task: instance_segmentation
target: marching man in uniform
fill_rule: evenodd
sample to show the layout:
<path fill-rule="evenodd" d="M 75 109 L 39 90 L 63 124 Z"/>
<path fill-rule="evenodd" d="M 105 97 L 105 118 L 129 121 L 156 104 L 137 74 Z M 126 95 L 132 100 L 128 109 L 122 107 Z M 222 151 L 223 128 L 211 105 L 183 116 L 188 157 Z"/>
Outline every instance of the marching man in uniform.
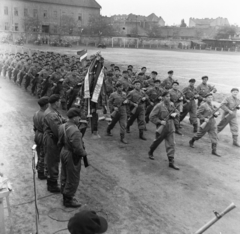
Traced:
<path fill-rule="evenodd" d="M 204 127 L 200 125 L 200 129 L 189 142 L 190 147 L 194 148 L 194 142 L 200 139 L 201 138 L 208 132 L 210 139 L 212 143 L 212 154 L 219 157 L 221 156 L 217 153 L 217 143 L 218 139 L 217 134 L 217 127 L 215 119 L 218 115 L 213 105 L 212 106 L 213 95 L 212 93 L 208 93 L 205 98 L 206 102 L 202 103 L 197 112 L 197 116 L 200 120 L 200 124 L 206 123 Z"/>
<path fill-rule="evenodd" d="M 218 133 L 219 133 L 229 124 L 233 139 L 233 145 L 239 147 L 240 147 L 240 145 L 238 142 L 238 131 L 237 114 L 237 110 L 239 110 L 240 109 L 239 104 L 240 106 L 240 99 L 237 98 L 238 92 L 239 94 L 239 89 L 235 88 L 234 87 L 231 91 L 231 95 L 225 98 L 223 102 L 222 103 L 222 107 L 221 107 L 223 110 L 222 118 L 220 122 L 217 126 Z"/>
<path fill-rule="evenodd" d="M 179 170 L 179 166 L 178 168 L 174 163 L 175 147 L 174 135 L 175 133 L 174 118 L 179 114 L 178 112 L 174 106 L 175 105 L 170 102 L 170 95 L 168 91 L 165 91 L 162 96 L 163 100 L 158 104 L 155 106 L 150 115 L 150 121 L 156 125 L 157 129 L 156 133 L 156 137 L 149 150 L 148 155 L 151 160 L 154 160 L 154 156 L 153 153 L 163 140 L 165 140 L 165 145 L 167 154 L 169 161 L 169 167 L 176 170 Z M 160 131 L 157 130 L 161 128 L 163 129 Z"/>

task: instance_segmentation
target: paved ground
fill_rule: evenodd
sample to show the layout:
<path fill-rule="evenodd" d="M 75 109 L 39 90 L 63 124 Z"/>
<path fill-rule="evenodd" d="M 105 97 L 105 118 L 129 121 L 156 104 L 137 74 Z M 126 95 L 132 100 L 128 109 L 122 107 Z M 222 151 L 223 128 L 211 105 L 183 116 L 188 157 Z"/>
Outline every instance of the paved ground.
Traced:
<path fill-rule="evenodd" d="M 176 136 L 176 162 L 182 169 L 178 172 L 168 169 L 164 143 L 156 152 L 156 161 L 150 161 L 147 157 L 147 150 L 154 137 L 154 127 L 150 123 L 146 135 L 148 139 L 145 143 L 139 140 L 136 125 L 132 129 L 132 133 L 127 136 L 130 144 L 126 146 L 119 143 L 118 126 L 113 132 L 115 136 L 111 138 L 104 136 L 107 123 L 102 121 L 99 130 L 102 138 L 98 140 L 92 140 L 88 131 L 85 142 L 91 166 L 87 169 L 82 168 L 81 175 L 81 182 L 76 196 L 86 205 L 83 209 L 88 208 L 93 209 L 108 219 L 109 225 L 109 234 L 179 234 L 192 233 L 213 217 L 212 210 L 221 211 L 233 201 L 238 207 L 240 203 L 239 170 L 239 150 L 231 146 L 231 139 L 228 127 L 219 137 L 219 151 L 222 155 L 221 159 L 210 155 L 210 144 L 207 136 L 198 142 L 195 149 L 189 148 L 188 142 L 192 134 L 187 119 L 184 125 L 184 137 Z M 21 89 L 11 82 L 0 77 L 0 104 L 1 108 L 0 117 L 0 169 L 13 183 L 14 191 L 11 196 L 11 201 L 13 208 L 14 233 L 34 233 L 34 203 L 24 203 L 33 200 L 33 190 L 31 160 L 32 155 L 31 148 L 33 144 L 32 115 L 38 109 L 35 98 Z M 52 195 L 47 192 L 45 182 L 37 180 L 38 194 L 40 198 L 39 202 L 40 222 L 40 233 L 53 233 L 58 230 L 66 228 L 67 220 L 77 211 L 63 210 L 61 195 Z M 211 234 L 227 233 L 236 234 L 240 233 L 239 209 L 235 209 L 216 224 L 206 233 Z M 135 61 L 132 56 L 131 62 L 124 58 L 120 58 L 120 53 L 128 53 L 117 49 L 112 50 L 108 49 L 104 51 L 106 58 L 111 57 L 113 62 L 117 62 L 148 65 L 148 59 L 154 51 L 133 51 L 138 53 Z M 235 56 L 210 54 L 214 57 L 219 57 L 223 60 L 229 61 L 226 66 L 234 68 L 236 72 L 239 68 L 233 66 L 239 57 Z M 160 51 L 158 53 L 179 54 L 179 58 L 174 60 L 179 67 L 185 67 L 181 62 L 181 57 L 186 59 L 191 53 Z M 206 55 L 199 53 L 190 56 L 198 56 L 202 64 Z M 163 72 L 170 69 L 161 69 L 163 60 L 159 64 L 159 70 Z M 65 230 L 58 233 L 67 233 Z M 139 57 L 141 53 L 145 56 Z"/>

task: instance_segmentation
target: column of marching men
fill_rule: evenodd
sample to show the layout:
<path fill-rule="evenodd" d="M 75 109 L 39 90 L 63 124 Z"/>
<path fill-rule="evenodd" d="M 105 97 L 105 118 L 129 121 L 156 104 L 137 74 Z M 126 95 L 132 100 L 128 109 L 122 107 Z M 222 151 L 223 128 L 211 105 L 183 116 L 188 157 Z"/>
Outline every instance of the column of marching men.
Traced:
<path fill-rule="evenodd" d="M 175 133 L 183 137 L 181 122 L 189 114 L 189 121 L 193 128 L 193 134 L 188 146 L 193 147 L 195 142 L 208 133 L 212 144 L 212 155 L 220 157 L 217 151 L 218 135 L 229 123 L 233 139 L 233 146 L 240 147 L 238 140 L 237 110 L 239 109 L 240 101 L 237 96 L 239 92 L 238 88 L 232 88 L 230 95 L 226 96 L 219 107 L 213 106 L 213 96 L 217 91 L 215 87 L 208 84 L 208 77 L 203 75 L 201 84 L 195 87 L 195 79 L 190 79 L 189 84 L 180 91 L 178 81 L 174 79 L 174 71 L 169 71 L 166 78 L 161 81 L 156 71 L 152 71 L 150 75 L 146 74 L 147 68 L 143 67 L 140 72 L 134 72 L 131 64 L 122 73 L 119 67 L 112 63 L 109 69 L 104 67 L 103 94 L 101 105 L 91 104 L 91 130 L 94 138 L 99 138 L 98 129 L 98 114 L 97 109 L 103 108 L 103 113 L 110 113 L 111 119 L 106 130 L 106 136 L 113 136 L 112 131 L 118 122 L 120 126 L 120 141 L 124 144 L 128 144 L 126 136 L 136 119 L 139 131 L 139 140 L 147 141 L 144 133 L 147 129 L 146 124 L 152 122 L 156 127 L 155 139 L 149 147 L 148 155 L 149 159 L 154 160 L 154 152 L 164 140 L 170 169 L 180 170 L 174 161 L 175 149 Z M 39 98 L 38 102 L 40 109 L 33 117 L 35 136 L 35 141 L 37 145 L 38 159 L 38 178 L 42 180 L 47 179 L 47 187 L 50 192 L 63 194 L 63 204 L 67 207 L 78 207 L 82 205 L 74 198 L 80 179 L 81 159 L 87 156 L 82 138 L 88 126 L 87 106 L 81 104 L 83 99 L 84 79 L 91 64 L 91 60 L 80 61 L 78 57 L 58 54 L 51 52 L 37 52 L 30 56 L 26 53 L 0 53 L 0 71 L 4 78 L 8 78 L 18 85 Z M 58 185 L 59 169 L 60 157 L 61 159 L 61 186 Z M 59 112 L 60 108 L 67 111 L 67 120 Z M 217 126 L 215 119 L 220 115 L 220 108 L 222 112 L 221 120 Z"/>

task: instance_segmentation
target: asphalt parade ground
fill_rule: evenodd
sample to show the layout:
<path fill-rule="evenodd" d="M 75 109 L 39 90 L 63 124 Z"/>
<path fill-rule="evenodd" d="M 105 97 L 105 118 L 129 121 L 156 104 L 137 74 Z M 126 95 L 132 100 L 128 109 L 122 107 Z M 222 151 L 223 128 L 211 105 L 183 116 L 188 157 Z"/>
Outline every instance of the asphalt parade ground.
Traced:
<path fill-rule="evenodd" d="M 88 129 L 84 140 L 91 166 L 86 169 L 82 166 L 81 175 L 81 181 L 76 196 L 83 204 L 82 209 L 93 209 L 109 221 L 109 229 L 107 233 L 116 234 L 188 234 L 193 233 L 214 217 L 213 210 L 222 211 L 233 201 L 237 208 L 225 216 L 205 233 L 208 234 L 240 234 L 240 212 L 238 208 L 240 205 L 239 150 L 233 147 L 229 127 L 219 135 L 218 152 L 223 156 L 219 158 L 211 155 L 211 148 L 208 136 L 196 142 L 194 150 L 187 145 L 193 134 L 187 118 L 183 124 L 183 130 L 184 136 L 176 136 L 176 164 L 180 166 L 181 171 L 169 170 L 164 143 L 155 151 L 155 161 L 148 160 L 147 153 L 150 145 L 154 138 L 154 127 L 151 123 L 147 125 L 148 130 L 145 134 L 148 140 L 144 142 L 139 140 L 136 122 L 131 129 L 131 133 L 127 135 L 128 145 L 122 145 L 119 141 L 119 129 L 118 125 L 113 131 L 113 137 L 108 137 L 104 134 L 108 123 L 104 121 L 99 123 L 99 132 L 101 139 L 93 140 Z M 12 206 L 13 226 L 13 233 L 34 233 L 35 228 L 34 194 L 33 186 L 32 159 L 33 132 L 32 119 L 34 112 L 38 110 L 37 99 L 7 79 L 0 77 L 0 171 L 10 179 L 14 191 L 11 193 L 10 202 Z M 145 66 L 160 73 L 159 79 L 164 78 L 168 70 L 175 70 L 175 76 L 183 81 L 192 78 L 199 79 L 204 75 L 209 75 L 211 85 L 215 84 L 220 93 L 228 92 L 233 87 L 240 87 L 240 55 L 236 53 L 177 51 L 162 51 L 110 48 L 101 51 L 104 58 L 112 63 L 124 65 L 132 64 L 136 69 Z M 37 180 L 38 202 L 40 217 L 40 233 L 50 234 L 67 227 L 67 220 L 79 210 L 65 209 L 62 204 L 62 195 L 51 195 L 46 188 L 46 182 Z M 60 48 L 37 47 L 37 49 L 60 51 L 72 53 L 81 48 Z M 98 50 L 89 48 L 89 54 Z M 10 221 L 6 216 L 7 229 Z M 68 231 L 59 231 L 63 234 Z"/>

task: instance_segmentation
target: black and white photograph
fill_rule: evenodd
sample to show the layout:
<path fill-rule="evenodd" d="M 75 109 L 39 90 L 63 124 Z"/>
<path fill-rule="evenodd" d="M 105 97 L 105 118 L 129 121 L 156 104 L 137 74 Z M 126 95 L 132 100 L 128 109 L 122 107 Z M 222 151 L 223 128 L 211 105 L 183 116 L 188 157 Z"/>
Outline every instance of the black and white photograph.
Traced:
<path fill-rule="evenodd" d="M 221 234 L 240 234 L 240 138 L 239 134 L 240 114 L 240 0 L 204 0 L 151 0 L 147 1 L 131 0 L 0 0 L 0 234 Z"/>

